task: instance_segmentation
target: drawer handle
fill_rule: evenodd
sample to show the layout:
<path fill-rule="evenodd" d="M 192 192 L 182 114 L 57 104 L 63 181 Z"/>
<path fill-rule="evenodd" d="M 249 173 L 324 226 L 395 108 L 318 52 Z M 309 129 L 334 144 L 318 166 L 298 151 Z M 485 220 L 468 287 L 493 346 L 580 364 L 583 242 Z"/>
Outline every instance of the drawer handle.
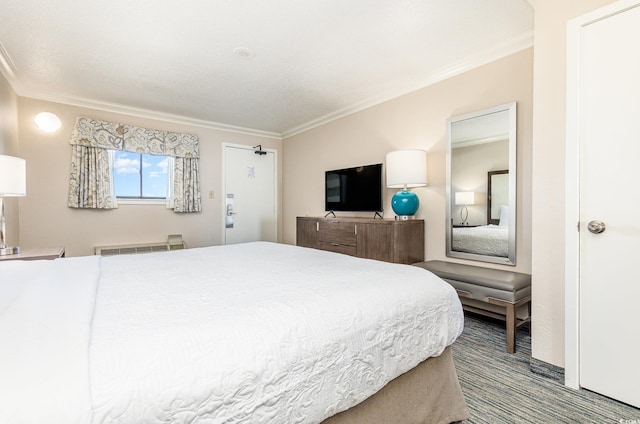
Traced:
<path fill-rule="evenodd" d="M 331 245 L 334 246 L 340 246 L 340 244 L 338 243 L 332 242 Z"/>

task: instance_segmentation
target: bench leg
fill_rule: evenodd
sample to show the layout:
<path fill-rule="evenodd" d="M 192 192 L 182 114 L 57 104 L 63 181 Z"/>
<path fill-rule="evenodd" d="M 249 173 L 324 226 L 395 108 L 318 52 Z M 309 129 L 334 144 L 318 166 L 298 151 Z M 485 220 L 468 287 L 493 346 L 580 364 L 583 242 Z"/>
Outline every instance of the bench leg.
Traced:
<path fill-rule="evenodd" d="M 516 309 L 515 304 L 506 304 L 506 329 L 507 353 L 515 353 L 516 327 Z"/>
<path fill-rule="evenodd" d="M 519 326 L 529 321 L 529 319 L 523 321 L 519 324 L 517 316 L 517 311 L 520 306 L 526 304 L 529 309 L 531 300 L 530 296 L 528 296 L 515 303 L 512 303 L 493 298 L 488 298 L 488 303 L 498 305 L 504 307 L 506 315 L 505 317 L 506 325 L 506 335 L 507 353 L 515 353 L 516 341 L 516 332 Z"/>

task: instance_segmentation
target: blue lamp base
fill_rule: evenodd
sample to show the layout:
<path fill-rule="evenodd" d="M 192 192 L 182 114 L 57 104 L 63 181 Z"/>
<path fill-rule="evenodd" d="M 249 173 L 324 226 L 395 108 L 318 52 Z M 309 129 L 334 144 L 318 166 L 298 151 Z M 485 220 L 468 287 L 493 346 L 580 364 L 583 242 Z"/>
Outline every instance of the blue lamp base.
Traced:
<path fill-rule="evenodd" d="M 402 190 L 395 193 L 392 199 L 391 203 L 393 211 L 402 219 L 406 219 L 416 213 L 418 209 L 419 205 L 419 200 L 418 196 L 414 193 L 410 191 L 406 190 Z"/>

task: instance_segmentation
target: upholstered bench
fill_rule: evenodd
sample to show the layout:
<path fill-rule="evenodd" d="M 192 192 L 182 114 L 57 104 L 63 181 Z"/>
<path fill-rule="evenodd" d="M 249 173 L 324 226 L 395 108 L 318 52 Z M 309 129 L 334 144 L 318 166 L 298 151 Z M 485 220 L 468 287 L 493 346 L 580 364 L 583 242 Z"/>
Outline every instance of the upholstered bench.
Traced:
<path fill-rule="evenodd" d="M 449 283 L 455 288 L 463 304 L 463 310 L 499 319 L 506 320 L 506 330 L 507 352 L 515 353 L 515 346 L 516 330 L 524 324 L 530 321 L 531 283 L 531 275 L 504 270 L 487 268 L 448 262 L 433 260 L 412 264 L 428 270 L 435 274 Z M 527 312 L 525 318 L 518 318 L 517 309 L 523 305 L 527 305 Z M 496 311 L 495 307 L 482 307 L 483 303 L 505 308 L 504 315 Z M 472 299 L 480 302 L 472 302 L 474 305 L 465 304 L 465 299 Z"/>

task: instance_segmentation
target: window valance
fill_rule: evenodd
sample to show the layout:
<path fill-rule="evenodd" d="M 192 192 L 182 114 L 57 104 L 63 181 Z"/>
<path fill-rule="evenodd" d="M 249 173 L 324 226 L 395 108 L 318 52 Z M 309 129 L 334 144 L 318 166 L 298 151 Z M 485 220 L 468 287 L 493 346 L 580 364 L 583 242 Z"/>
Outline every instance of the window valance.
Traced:
<path fill-rule="evenodd" d="M 70 139 L 70 144 L 112 150 L 122 150 L 132 152 L 184 158 L 199 158 L 198 138 L 196 135 L 157 130 L 84 117 L 78 117 Z"/>

